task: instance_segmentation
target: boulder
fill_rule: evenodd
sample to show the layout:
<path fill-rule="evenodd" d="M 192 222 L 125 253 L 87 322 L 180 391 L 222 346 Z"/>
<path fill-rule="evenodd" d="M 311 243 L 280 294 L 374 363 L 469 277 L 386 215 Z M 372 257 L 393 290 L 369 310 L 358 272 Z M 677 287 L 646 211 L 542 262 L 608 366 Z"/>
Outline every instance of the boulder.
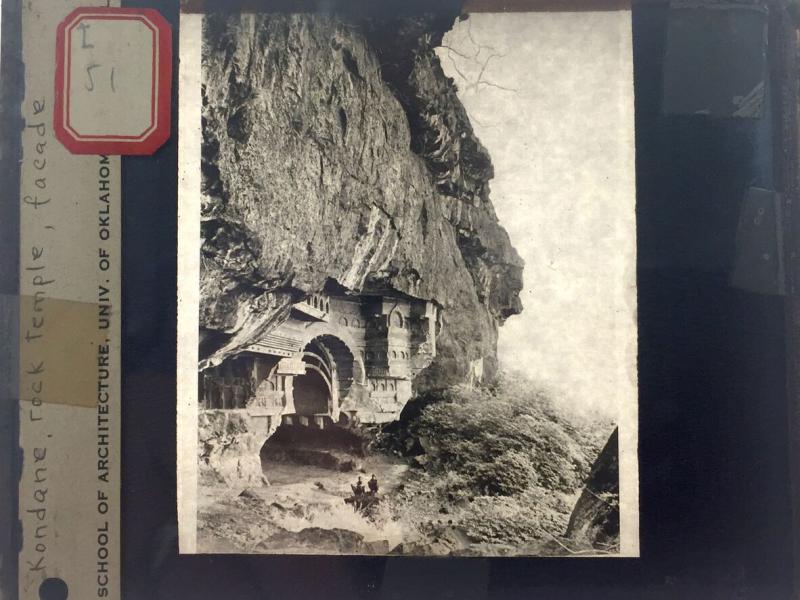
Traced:
<path fill-rule="evenodd" d="M 257 545 L 255 550 L 271 553 L 288 553 L 295 554 L 299 553 L 318 554 L 372 554 L 373 546 L 365 542 L 362 535 L 352 531 L 338 528 L 328 529 L 317 527 L 309 527 L 296 532 L 284 530 L 271 536 Z"/>

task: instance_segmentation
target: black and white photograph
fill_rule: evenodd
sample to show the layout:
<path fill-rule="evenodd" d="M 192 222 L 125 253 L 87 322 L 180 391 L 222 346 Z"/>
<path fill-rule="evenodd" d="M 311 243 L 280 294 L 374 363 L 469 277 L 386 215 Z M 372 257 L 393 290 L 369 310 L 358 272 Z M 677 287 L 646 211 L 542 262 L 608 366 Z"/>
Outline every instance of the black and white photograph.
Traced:
<path fill-rule="evenodd" d="M 638 556 L 636 248 L 631 11 L 494 13 L 468 10 L 405 14 L 361 13 L 343 7 L 324 12 L 237 12 L 181 15 L 178 336 L 178 506 L 181 553 L 460 556 Z"/>

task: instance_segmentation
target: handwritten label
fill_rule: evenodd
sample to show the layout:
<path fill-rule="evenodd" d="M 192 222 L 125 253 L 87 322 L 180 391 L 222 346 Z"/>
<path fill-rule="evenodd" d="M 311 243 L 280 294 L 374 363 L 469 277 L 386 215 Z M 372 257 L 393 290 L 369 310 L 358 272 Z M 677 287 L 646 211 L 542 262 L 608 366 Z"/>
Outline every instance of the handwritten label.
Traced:
<path fill-rule="evenodd" d="M 168 23 L 153 9 L 81 8 L 72 12 L 58 27 L 56 43 L 56 101 L 54 126 L 58 138 L 70 152 L 78 154 L 151 154 L 167 140 L 170 128 L 170 98 L 172 57 L 170 28 Z"/>
<path fill-rule="evenodd" d="M 77 155 L 57 140 L 54 90 L 57 29 L 65 26 L 78 2 L 107 0 L 26 0 L 21 7 L 24 98 L 19 110 L 26 123 L 21 135 L 20 187 L 18 191 L 20 248 L 19 353 L 19 446 L 22 454 L 18 501 L 19 532 L 18 593 L 20 600 L 61 597 L 114 600 L 120 598 L 121 328 L 121 157 L 105 154 Z M 98 67 L 91 70 L 97 93 L 110 72 Z M 114 87 L 120 92 L 126 75 L 118 67 L 114 72 Z M 84 41 L 79 37 L 72 39 L 72 51 Z M 97 37 L 92 50 L 99 51 L 103 37 Z M 102 64 L 102 52 L 88 58 Z M 86 44 L 92 45 L 91 28 L 87 30 Z M 88 83 L 76 76 L 75 85 Z"/>

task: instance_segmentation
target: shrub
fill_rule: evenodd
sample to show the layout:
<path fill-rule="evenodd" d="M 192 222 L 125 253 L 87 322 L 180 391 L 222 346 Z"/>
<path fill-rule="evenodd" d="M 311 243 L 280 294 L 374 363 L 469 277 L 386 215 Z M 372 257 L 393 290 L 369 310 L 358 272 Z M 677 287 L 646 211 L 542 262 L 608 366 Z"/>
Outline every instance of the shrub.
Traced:
<path fill-rule="evenodd" d="M 412 447 L 416 453 L 424 452 L 424 460 L 419 461 L 429 473 L 439 476 L 450 471 L 460 474 L 476 494 L 507 496 L 519 494 L 535 485 L 548 490 L 572 494 L 581 489 L 592 463 L 607 435 L 595 426 L 580 426 L 560 414 L 548 397 L 522 378 L 501 379 L 489 386 L 478 388 L 456 387 L 429 392 L 409 403 L 407 418 L 395 428 L 393 435 L 398 452 Z"/>
<path fill-rule="evenodd" d="M 521 452 L 512 450 L 503 453 L 491 463 L 482 463 L 477 466 L 472 480 L 475 487 L 485 495 L 511 496 L 517 494 L 521 494 L 537 482 L 537 477 L 533 466 L 527 455 Z"/>

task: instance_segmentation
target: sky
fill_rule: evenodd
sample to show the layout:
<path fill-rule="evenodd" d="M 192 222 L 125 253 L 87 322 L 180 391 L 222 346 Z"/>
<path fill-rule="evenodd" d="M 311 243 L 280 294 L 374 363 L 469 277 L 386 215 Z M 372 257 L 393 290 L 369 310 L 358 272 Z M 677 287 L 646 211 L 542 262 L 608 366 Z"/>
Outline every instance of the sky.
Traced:
<path fill-rule="evenodd" d="M 575 410 L 614 418 L 636 398 L 635 211 L 632 62 L 630 13 L 625 11 L 591 12 L 472 14 L 447 33 L 439 53 L 445 72 L 454 79 L 477 136 L 488 150 L 496 169 L 490 193 L 499 218 L 525 263 L 522 314 L 509 319 L 500 331 L 498 350 L 502 368 L 525 371 L 535 383 Z"/>

